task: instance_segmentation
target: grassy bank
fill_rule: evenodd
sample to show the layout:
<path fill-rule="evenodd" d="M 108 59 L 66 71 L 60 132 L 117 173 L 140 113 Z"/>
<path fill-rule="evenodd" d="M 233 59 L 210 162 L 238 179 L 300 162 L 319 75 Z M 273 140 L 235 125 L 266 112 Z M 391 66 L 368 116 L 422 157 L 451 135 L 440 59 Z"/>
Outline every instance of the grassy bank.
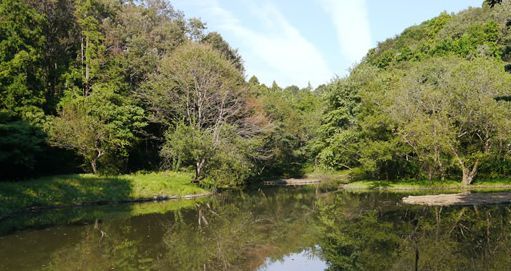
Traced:
<path fill-rule="evenodd" d="M 352 191 L 365 191 L 378 190 L 402 192 L 403 191 L 414 191 L 433 190 L 444 191 L 448 190 L 457 191 L 465 190 L 484 191 L 496 191 L 511 190 L 511 179 L 500 179 L 498 180 L 482 180 L 474 182 L 473 184 L 467 187 L 462 186 L 461 182 L 449 180 L 443 181 L 424 181 L 414 180 L 392 181 L 358 181 L 340 186 L 345 190 Z"/>
<path fill-rule="evenodd" d="M 192 175 L 187 173 L 167 172 L 123 175 L 112 177 L 97 176 L 89 174 L 64 175 L 47 177 L 21 182 L 8 182 L 0 183 L 0 217 L 25 209 L 36 207 L 40 208 L 79 205 L 101 202 L 119 202 L 166 196 L 181 196 L 209 192 L 191 183 Z"/>

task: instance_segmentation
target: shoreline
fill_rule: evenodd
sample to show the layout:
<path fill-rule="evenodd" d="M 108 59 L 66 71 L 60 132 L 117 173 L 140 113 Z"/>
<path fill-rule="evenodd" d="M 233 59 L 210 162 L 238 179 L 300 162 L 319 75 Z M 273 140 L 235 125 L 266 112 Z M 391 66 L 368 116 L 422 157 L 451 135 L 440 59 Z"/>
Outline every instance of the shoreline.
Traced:
<path fill-rule="evenodd" d="M 416 196 L 410 196 L 402 198 L 402 202 L 406 204 L 413 205 L 436 206 L 471 206 L 484 205 L 507 204 L 511 203 L 511 192 L 497 192 L 488 194 L 482 193 L 469 193 L 447 194 L 428 195 Z"/>
<path fill-rule="evenodd" d="M 16 210 L 12 212 L 0 217 L 0 222 L 11 217 L 27 212 L 40 212 L 48 210 L 64 209 L 69 208 L 76 208 L 96 206 L 103 206 L 112 205 L 127 204 L 142 203 L 157 202 L 174 201 L 185 200 L 189 200 L 206 197 L 216 194 L 213 192 L 205 192 L 205 193 L 182 195 L 164 195 L 151 197 L 137 198 L 121 200 L 106 200 L 90 201 L 67 205 L 59 205 L 37 206 L 32 206 Z"/>
<path fill-rule="evenodd" d="M 35 211 L 47 209 L 63 208 L 126 203 L 161 201 L 169 200 L 190 199 L 211 195 L 213 192 L 202 188 L 192 183 L 192 175 L 184 172 L 163 171 L 165 172 L 139 173 L 116 176 L 98 176 L 90 174 L 81 174 L 52 176 L 20 182 L 0 182 L 0 220 L 17 213 L 25 211 Z"/>
<path fill-rule="evenodd" d="M 463 186 L 459 183 L 448 182 L 446 183 L 437 182 L 433 183 L 429 182 L 421 182 L 413 183 L 404 181 L 404 182 L 373 181 L 358 181 L 346 184 L 340 185 L 339 190 L 359 192 L 364 191 L 372 191 L 395 192 L 397 193 L 402 192 L 419 192 L 436 191 L 440 192 L 444 191 L 461 192 L 472 191 L 476 192 L 507 191 L 511 191 L 511 179 L 508 184 L 506 183 L 498 183 L 486 182 L 476 183 L 469 186 Z"/>

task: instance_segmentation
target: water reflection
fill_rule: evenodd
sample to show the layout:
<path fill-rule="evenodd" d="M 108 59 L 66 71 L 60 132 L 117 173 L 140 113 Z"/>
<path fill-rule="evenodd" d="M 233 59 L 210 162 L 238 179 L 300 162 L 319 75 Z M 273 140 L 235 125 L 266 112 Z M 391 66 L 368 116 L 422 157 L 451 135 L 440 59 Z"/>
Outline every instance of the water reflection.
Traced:
<path fill-rule="evenodd" d="M 197 204 L 191 208 L 185 208 L 163 214 L 150 214 L 133 216 L 129 213 L 122 217 L 117 214 L 114 218 L 83 225 L 58 226 L 40 230 L 25 231 L 0 237 L 0 257 L 9 261 L 0 261 L 0 270 L 149 270 L 255 270 L 269 259 L 278 260 L 291 253 L 302 251 L 315 245 L 318 231 L 315 204 L 317 197 L 313 190 L 272 190 L 263 192 L 225 194 Z"/>
<path fill-rule="evenodd" d="M 511 209 L 507 206 L 436 208 L 406 206 L 399 203 L 400 195 L 370 193 L 362 194 L 338 193 L 317 194 L 315 190 L 291 189 L 279 189 L 242 193 L 227 193 L 178 208 L 169 207 L 170 202 L 164 204 L 132 206 L 122 212 L 116 207 L 102 207 L 101 212 L 95 207 L 81 220 L 73 216 L 72 223 L 64 218 L 60 226 L 53 212 L 47 213 L 55 225 L 41 224 L 42 229 L 20 231 L 0 237 L 0 270 L 324 270 L 508 270 L 511 265 Z"/>
<path fill-rule="evenodd" d="M 433 207 L 412 207 L 400 205 L 397 199 L 391 200 L 389 195 L 374 194 L 356 195 L 343 193 L 338 195 L 326 202 L 321 203 L 320 211 L 321 231 L 320 245 L 331 270 L 508 270 L 511 266 L 511 243 L 510 210 L 509 206 L 462 207 L 451 208 Z"/>
<path fill-rule="evenodd" d="M 318 253 L 308 249 L 299 253 L 295 253 L 285 256 L 283 259 L 274 261 L 268 260 L 263 266 L 258 269 L 260 271 L 272 271 L 289 270 L 298 271 L 321 270 L 325 270 L 328 266 Z"/>

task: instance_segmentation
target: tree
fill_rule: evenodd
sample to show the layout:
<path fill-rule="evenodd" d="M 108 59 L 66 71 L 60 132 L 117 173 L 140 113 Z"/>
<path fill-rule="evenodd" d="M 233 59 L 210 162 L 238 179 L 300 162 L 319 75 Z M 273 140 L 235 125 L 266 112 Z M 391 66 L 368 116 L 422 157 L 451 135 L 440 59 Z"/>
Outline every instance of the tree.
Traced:
<path fill-rule="evenodd" d="M 402 79 L 413 77 L 412 73 L 424 74 L 426 66 L 431 71 L 431 59 L 458 57 L 482 65 L 503 65 L 511 59 L 511 48 L 508 41 L 509 14 L 505 12 L 509 7 L 510 2 L 502 1 L 502 8 L 489 8 L 486 3 L 482 8 L 469 9 L 456 15 L 444 13 L 432 19 L 406 29 L 402 34 L 381 43 L 374 49 L 369 52 L 360 65 L 356 66 L 347 78 L 322 88 L 327 107 L 324 113 L 318 139 L 311 144 L 321 165 L 334 168 L 352 168 L 353 175 L 364 174 L 358 177 L 383 179 L 418 178 L 440 178 L 457 176 L 461 171 L 459 159 L 454 159 L 453 151 L 446 151 L 448 132 L 453 130 L 448 126 L 442 125 L 447 122 L 439 117 L 432 121 L 429 111 L 424 110 L 423 114 L 417 114 L 413 111 L 401 112 L 403 116 L 408 114 L 409 122 L 405 125 L 396 122 L 394 116 L 388 113 L 392 103 L 388 98 L 391 93 L 405 85 L 412 88 L 418 85 L 425 86 L 421 83 L 424 79 L 418 76 L 406 83 Z M 475 160 L 480 160 L 476 172 L 493 177 L 508 175 L 509 163 L 507 147 L 492 145 L 492 150 L 479 159 L 462 156 L 466 168 L 465 173 L 469 181 Z M 501 96 L 495 96 L 491 102 L 498 102 L 499 106 L 505 107 L 504 101 L 510 100 L 506 93 L 501 91 Z M 433 106 L 439 106 L 450 100 L 441 95 L 434 100 L 427 102 Z M 496 75 L 481 80 L 485 82 L 504 74 L 501 70 L 494 69 Z M 404 102 L 402 107 L 396 105 L 392 112 L 404 111 L 408 105 Z M 447 71 L 437 72 L 436 77 L 441 78 L 446 74 L 453 74 Z M 431 92 L 439 89 L 431 83 L 430 88 Z M 462 141 L 460 148 L 465 150 L 467 142 Z M 444 115 L 443 119 L 451 119 L 450 113 Z M 443 70 L 456 70 L 453 65 Z M 480 59 L 488 59 L 487 63 L 481 64 Z M 441 93 L 448 93 L 446 87 Z M 456 78 L 464 85 L 465 81 Z M 481 86 L 476 81 L 474 86 Z"/>
<path fill-rule="evenodd" d="M 502 0 L 485 0 L 485 1 L 489 6 L 493 8 L 495 6 L 498 4 L 501 4 L 502 2 Z"/>
<path fill-rule="evenodd" d="M 107 87 L 102 88 L 96 85 L 95 93 L 86 97 L 76 97 L 64 103 L 58 117 L 53 120 L 49 133 L 53 145 L 64 148 L 73 150 L 80 154 L 91 167 L 94 174 L 99 173 L 98 161 L 109 156 L 113 156 L 122 158 L 128 156 L 127 152 L 137 139 L 137 132 L 145 126 L 144 115 L 143 109 L 133 105 L 125 98 L 116 94 Z"/>
<path fill-rule="evenodd" d="M 243 77 L 233 64 L 212 48 L 206 45 L 190 43 L 179 48 L 169 56 L 163 59 L 159 71 L 152 75 L 145 87 L 141 97 L 152 114 L 152 120 L 164 124 L 170 129 L 167 133 L 167 139 L 172 139 L 176 133 L 193 137 L 192 142 L 207 140 L 207 143 L 180 144 L 193 149 L 184 152 L 183 154 L 194 154 L 187 157 L 179 156 L 182 161 L 191 160 L 195 171 L 195 180 L 199 181 L 205 177 L 205 169 L 210 170 L 215 157 L 219 157 L 219 152 L 227 142 L 241 142 L 252 139 L 259 132 L 265 121 L 263 116 L 256 114 L 251 105 L 251 99 L 248 95 Z M 180 149 L 175 141 L 166 141 L 162 154 L 165 159 L 176 160 L 176 151 L 164 151 Z M 232 149 L 243 150 L 237 145 L 232 145 Z M 253 152 L 242 153 L 246 156 L 251 156 Z M 186 129 L 180 129 L 182 125 L 191 127 Z M 213 151 L 203 149 L 212 147 Z"/>
<path fill-rule="evenodd" d="M 63 0 L 23 0 L 38 11 L 45 19 L 45 23 L 41 25 L 44 35 L 46 39 L 43 51 L 43 60 L 42 67 L 44 71 L 44 85 L 41 87 L 45 90 L 46 102 L 44 109 L 46 114 L 55 114 L 57 105 L 63 95 L 66 88 L 66 75 L 76 60 L 76 56 L 80 49 L 80 33 L 76 19 L 74 15 L 75 9 L 75 1 Z"/>
<path fill-rule="evenodd" d="M 37 155 L 41 153 L 43 144 L 45 140 L 45 135 L 41 129 L 31 124 L 26 121 L 20 120 L 8 114 L 0 112 L 0 167 L 3 169 L 0 173 L 0 178 L 11 177 L 18 177 L 21 175 L 27 175 L 35 167 Z"/>
<path fill-rule="evenodd" d="M 450 157 L 462 172 L 462 184 L 467 185 L 471 184 L 475 177 L 481 164 L 500 151 L 508 152 L 509 136 L 511 132 L 511 109 L 509 103 L 495 99 L 504 95 L 509 95 L 508 87 L 511 82 L 511 77 L 499 68 L 495 60 L 479 59 L 468 61 L 455 58 L 440 58 L 415 66 L 402 81 L 402 85 L 392 96 L 393 102 L 388 111 L 398 125 L 398 133 L 402 140 L 411 146 L 420 159 L 441 168 L 446 155 Z"/>
<path fill-rule="evenodd" d="M 250 86 L 251 92 L 257 96 L 262 108 L 272 124 L 270 129 L 263 140 L 265 153 L 268 159 L 263 160 L 259 166 L 262 170 L 260 174 L 261 178 L 290 177 L 302 177 L 305 165 L 312 161 L 308 143 L 315 137 L 319 123 L 321 108 L 321 101 L 319 96 L 307 89 L 300 89 L 296 86 L 290 86 L 283 90 L 276 88 L 270 89 L 263 85 L 256 83 L 256 80 L 251 80 Z"/>
<path fill-rule="evenodd" d="M 105 29 L 105 41 L 104 41 L 109 58 L 107 67 L 110 73 L 118 73 L 121 81 L 127 85 L 128 90 L 133 91 L 137 91 L 141 84 L 146 80 L 148 75 L 156 71 L 158 65 L 161 59 L 176 48 L 184 43 L 187 39 L 187 28 L 183 14 L 175 10 L 170 4 L 165 1 L 159 0 L 147 0 L 143 1 L 131 2 L 124 3 L 114 17 L 110 17 L 103 21 L 103 25 Z"/>
<path fill-rule="evenodd" d="M 42 107 L 45 102 L 43 86 L 43 76 L 42 63 L 45 38 L 42 27 L 45 23 L 44 17 L 35 10 L 19 0 L 5 0 L 0 3 L 0 52 L 0 111 L 5 111 L 12 113 L 21 118 L 33 122 L 40 122 L 43 117 Z"/>
<path fill-rule="evenodd" d="M 208 44 L 214 48 L 214 49 L 219 51 L 225 58 L 231 61 L 234 65 L 243 75 L 245 71 L 243 64 L 243 60 L 241 56 L 237 50 L 230 47 L 230 46 L 223 38 L 219 33 L 215 32 L 210 32 L 200 41 L 203 43 Z"/>
<path fill-rule="evenodd" d="M 104 42 L 104 33 L 101 22 L 108 11 L 101 1 L 97 0 L 78 0 L 75 5 L 75 15 L 77 19 L 77 23 L 81 31 L 79 61 L 80 82 L 83 92 L 83 96 L 87 96 L 89 95 L 96 78 L 99 74 L 101 65 L 106 60 L 104 60 L 106 48 Z"/>

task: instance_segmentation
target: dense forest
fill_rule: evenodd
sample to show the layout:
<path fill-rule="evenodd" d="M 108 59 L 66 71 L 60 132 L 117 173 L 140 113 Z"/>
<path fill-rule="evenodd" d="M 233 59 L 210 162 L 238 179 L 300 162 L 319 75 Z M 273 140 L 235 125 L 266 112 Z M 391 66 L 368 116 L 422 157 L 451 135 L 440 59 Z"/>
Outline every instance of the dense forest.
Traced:
<path fill-rule="evenodd" d="M 204 22 L 194 18 L 187 18 L 164 0 L 130 1 L 106 0 L 7 0 L 0 3 L 0 149 L 0 178 L 11 180 L 39 175 L 58 174 L 81 171 L 108 174 L 166 168 L 195 171 L 195 181 L 218 181 L 233 185 L 258 176 L 298 175 L 307 159 L 306 143 L 312 138 L 320 116 L 319 96 L 307 89 L 294 86 L 282 89 L 275 83 L 270 87 L 260 84 L 255 76 L 246 81 L 242 57 L 216 32 L 209 32 Z"/>
<path fill-rule="evenodd" d="M 511 88 L 511 3 L 507 1 L 488 1 L 479 8 L 472 8 L 457 14 L 442 13 L 437 17 L 407 29 L 400 35 L 378 44 L 346 77 L 338 78 L 316 88 L 265 86 L 254 76 L 247 79 L 241 55 L 216 32 L 210 32 L 204 22 L 195 18 L 188 18 L 164 0 L 2 0 L 0 7 L 0 179 L 16 180 L 35 176 L 85 171 L 100 174 L 114 174 L 165 169 L 193 171 L 195 181 L 207 185 L 240 185 L 249 180 L 286 176 L 299 176 L 312 167 L 334 170 L 349 170 L 353 178 L 388 179 L 461 179 L 468 185 L 478 176 L 497 178 L 511 176 Z"/>

